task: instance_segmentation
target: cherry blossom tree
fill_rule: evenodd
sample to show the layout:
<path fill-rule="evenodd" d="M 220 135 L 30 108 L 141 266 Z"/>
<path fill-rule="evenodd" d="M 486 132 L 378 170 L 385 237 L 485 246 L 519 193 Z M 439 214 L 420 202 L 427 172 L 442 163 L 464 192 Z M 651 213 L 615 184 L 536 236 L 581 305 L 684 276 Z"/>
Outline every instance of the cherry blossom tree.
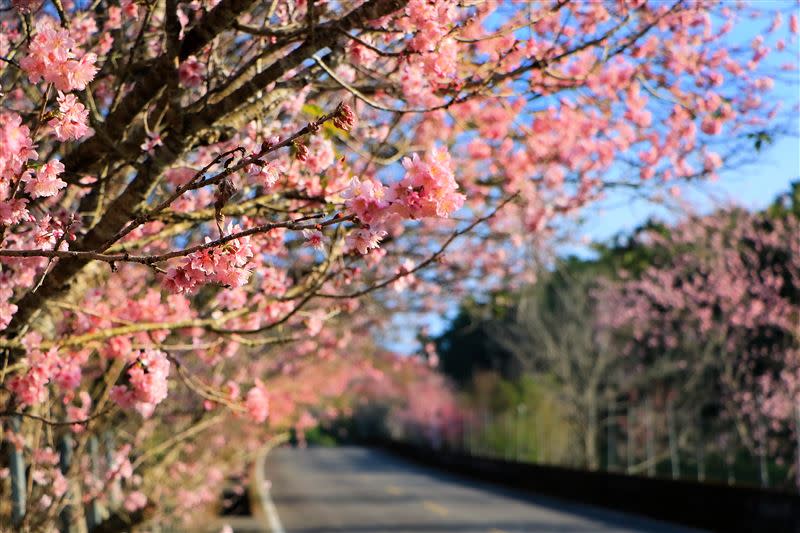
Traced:
<path fill-rule="evenodd" d="M 550 226 L 618 185 L 642 187 L 712 176 L 776 117 L 772 76 L 797 39 L 797 18 L 708 2 L 461 2 L 453 0 L 380 0 L 325 2 L 320 0 L 68 1 L 14 0 L 0 12 L 0 344 L 5 459 L 11 467 L 24 460 L 33 481 L 4 513 L 22 530 L 81 520 L 84 506 L 101 500 L 114 518 L 137 522 L 181 514 L 210 500 L 225 468 L 243 460 L 239 453 L 307 417 L 308 406 L 335 396 L 359 373 L 373 368 L 356 340 L 384 322 L 392 301 L 418 290 L 409 308 L 441 307 L 433 283 L 448 284 L 455 296 L 525 269 L 518 259 Z M 737 22 L 744 17 L 764 21 L 765 33 L 741 44 L 734 36 Z M 19 476 L 3 469 L 4 492 Z"/>
<path fill-rule="evenodd" d="M 800 222 L 794 215 L 779 217 L 749 213 L 740 209 L 728 209 L 705 216 L 694 216 L 664 232 L 647 231 L 638 239 L 653 250 L 654 262 L 639 276 L 626 276 L 600 291 L 604 312 L 599 313 L 602 323 L 623 338 L 633 368 L 661 367 L 661 378 L 650 378 L 649 391 L 639 390 L 641 394 L 661 393 L 672 398 L 678 411 L 686 414 L 691 426 L 699 408 L 727 422 L 714 431 L 729 432 L 757 454 L 763 450 L 791 463 L 796 452 L 794 444 L 800 369 L 800 242 L 797 238 Z"/>

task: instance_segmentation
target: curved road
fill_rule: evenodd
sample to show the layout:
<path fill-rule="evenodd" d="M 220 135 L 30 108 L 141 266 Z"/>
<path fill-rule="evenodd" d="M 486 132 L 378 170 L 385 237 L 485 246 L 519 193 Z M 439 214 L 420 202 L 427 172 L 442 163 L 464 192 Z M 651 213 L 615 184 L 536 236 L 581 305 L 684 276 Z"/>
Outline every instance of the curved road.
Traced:
<path fill-rule="evenodd" d="M 338 532 L 361 533 L 441 533 L 584 532 L 619 532 L 626 531 L 677 532 L 690 530 L 633 516 L 526 494 L 428 469 L 378 450 L 354 447 L 300 449 L 282 448 L 273 451 L 266 461 L 266 479 L 271 481 L 270 501 L 272 530 L 276 533 L 327 533 Z"/>

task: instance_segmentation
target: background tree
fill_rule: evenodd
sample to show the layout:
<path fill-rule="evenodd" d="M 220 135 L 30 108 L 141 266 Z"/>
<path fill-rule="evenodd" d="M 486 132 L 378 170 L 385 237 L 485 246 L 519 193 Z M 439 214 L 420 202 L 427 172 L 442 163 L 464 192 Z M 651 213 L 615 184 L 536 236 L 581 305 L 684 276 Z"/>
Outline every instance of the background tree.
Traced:
<path fill-rule="evenodd" d="M 625 377 L 625 361 L 621 358 L 607 331 L 597 327 L 595 317 L 597 311 L 590 292 L 595 280 L 571 273 L 565 268 L 556 267 L 552 274 L 545 272 L 536 277 L 541 280 L 534 286 L 523 291 L 509 320 L 496 322 L 490 333 L 495 342 L 511 353 L 526 374 L 539 376 L 554 386 L 557 398 L 565 410 L 567 420 L 573 428 L 581 428 L 575 433 L 582 441 L 580 446 L 582 462 L 589 469 L 599 468 L 599 436 L 605 427 L 603 416 L 611 399 L 616 399 Z"/>
<path fill-rule="evenodd" d="M 769 445 L 775 453 L 788 454 L 790 450 L 776 451 L 777 441 L 768 443 L 767 431 L 773 432 L 786 447 L 786 433 L 792 431 L 796 393 L 799 309 L 798 219 L 792 213 L 791 206 L 781 201 L 763 213 L 751 214 L 739 209 L 721 210 L 703 217 L 695 216 L 676 226 L 666 235 L 643 234 L 641 238 L 649 247 L 661 250 L 660 258 L 638 276 L 616 282 L 603 292 L 604 309 L 616 311 L 597 314 L 603 322 L 620 333 L 625 340 L 625 351 L 646 367 L 659 361 L 664 364 L 671 360 L 675 372 L 661 380 L 661 388 L 674 393 L 684 412 L 701 409 L 707 414 L 722 415 L 729 419 L 739 439 L 754 451 Z"/>
<path fill-rule="evenodd" d="M 468 298 L 460 304 L 458 312 L 443 333 L 435 338 L 435 346 L 440 371 L 462 386 L 469 385 L 477 374 L 483 372 L 494 372 L 506 379 L 512 379 L 520 374 L 522 367 L 512 354 L 490 334 L 494 321 L 501 320 L 508 312 L 509 295 L 496 294 L 491 296 L 491 302 L 483 304 Z"/>

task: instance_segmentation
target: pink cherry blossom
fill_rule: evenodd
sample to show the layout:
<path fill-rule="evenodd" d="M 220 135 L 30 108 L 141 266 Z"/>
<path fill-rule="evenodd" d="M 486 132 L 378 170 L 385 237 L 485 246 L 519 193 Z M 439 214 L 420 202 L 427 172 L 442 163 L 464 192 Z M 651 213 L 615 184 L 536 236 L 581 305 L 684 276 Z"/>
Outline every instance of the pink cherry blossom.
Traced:
<path fill-rule="evenodd" d="M 20 174 L 27 161 L 38 157 L 36 150 L 30 135 L 30 129 L 22 123 L 21 117 L 17 113 L 0 112 L 0 183 L 10 180 Z"/>
<path fill-rule="evenodd" d="M 56 137 L 59 141 L 78 140 L 87 135 L 91 132 L 88 122 L 88 111 L 78 100 L 76 96 L 59 92 L 57 98 L 59 110 L 59 114 L 48 123 L 54 130 Z"/>
<path fill-rule="evenodd" d="M 381 241 L 387 234 L 386 230 L 378 229 L 369 229 L 364 228 L 351 231 L 346 238 L 346 243 L 348 248 L 356 250 L 362 255 L 366 254 L 371 250 L 378 248 Z"/>
<path fill-rule="evenodd" d="M 71 405 L 67 407 L 67 416 L 72 420 L 85 420 L 90 414 L 90 410 L 92 403 L 91 396 L 85 391 L 81 391 L 79 397 L 81 402 L 80 406 Z M 83 432 L 85 428 L 85 424 L 74 424 L 69 428 L 75 433 L 79 433 Z"/>
<path fill-rule="evenodd" d="M 722 166 L 723 162 L 721 156 L 715 152 L 707 152 L 704 157 L 704 170 L 707 172 L 712 172 L 716 170 Z"/>
<path fill-rule="evenodd" d="M 95 55 L 90 53 L 78 55 L 79 51 L 74 40 L 67 29 L 57 29 L 51 19 L 43 19 L 37 24 L 35 34 L 29 46 L 28 54 L 20 60 L 21 67 L 26 71 L 31 82 L 35 83 L 42 79 L 49 83 L 53 83 L 59 91 L 83 90 L 94 77 L 97 71 Z"/>
<path fill-rule="evenodd" d="M 145 152 L 151 154 L 153 153 L 156 147 L 163 145 L 163 142 L 160 135 L 154 132 L 148 132 L 147 138 L 139 147 Z"/>
<path fill-rule="evenodd" d="M 251 164 L 246 167 L 246 171 L 248 176 L 265 187 L 268 190 L 274 187 L 278 181 L 279 175 L 277 168 L 273 164 L 267 163 L 265 165 Z"/>
<path fill-rule="evenodd" d="M 25 191 L 32 198 L 47 197 L 55 195 L 58 191 L 66 187 L 66 183 L 58 177 L 65 169 L 64 165 L 58 160 L 54 159 L 45 164 L 33 175 L 29 173 L 24 176 L 22 180 L 26 182 Z"/>
<path fill-rule="evenodd" d="M 334 163 L 334 153 L 332 143 L 327 139 L 321 136 L 314 136 L 308 146 L 308 155 L 303 160 L 312 173 L 317 173 L 324 170 Z"/>
<path fill-rule="evenodd" d="M 245 398 L 245 407 L 250 418 L 257 423 L 262 423 L 266 421 L 269 415 L 269 398 L 262 384 L 258 383 L 248 391 Z"/>
<path fill-rule="evenodd" d="M 5 201 L 0 201 L 0 224 L 11 225 L 17 224 L 23 221 L 27 221 L 31 219 L 26 207 L 28 200 L 24 198 L 17 198 L 17 199 Z"/>
<path fill-rule="evenodd" d="M 122 11 L 126 18 L 138 20 L 139 16 L 139 7 L 134 0 L 121 0 L 120 4 Z"/>
<path fill-rule="evenodd" d="M 416 277 L 411 273 L 415 266 L 413 260 L 407 259 L 397 268 L 396 275 L 400 277 L 392 283 L 392 289 L 397 292 L 403 292 L 416 282 Z"/>
<path fill-rule="evenodd" d="M 131 491 L 126 497 L 123 503 L 124 509 L 130 513 L 132 513 L 144 507 L 147 503 L 147 498 L 145 494 L 140 491 Z"/>
<path fill-rule="evenodd" d="M 381 185 L 371 180 L 361 180 L 355 177 L 351 179 L 348 188 L 340 195 L 346 200 L 345 204 L 349 211 L 353 213 L 362 221 L 368 224 L 372 224 L 381 220 L 384 216 L 383 212 L 390 204 L 384 200 L 386 188 Z"/>
<path fill-rule="evenodd" d="M 425 161 L 421 160 L 416 154 L 411 158 L 403 159 L 403 165 L 406 170 L 406 176 L 392 190 L 394 198 L 394 207 L 406 216 L 413 218 L 436 217 L 445 218 L 461 207 L 465 199 L 464 195 L 458 192 L 458 185 L 453 176 L 451 158 L 446 149 L 435 149 Z"/>
<path fill-rule="evenodd" d="M 17 306 L 10 301 L 13 295 L 12 288 L 7 284 L 0 287 L 0 330 L 4 330 L 11 320 L 14 314 L 17 310 Z M 2 274 L 0 274 L 0 279 L 2 279 Z"/>
<path fill-rule="evenodd" d="M 204 81 L 204 65 L 198 61 L 198 59 L 193 55 L 182 62 L 179 68 L 179 75 L 180 83 L 185 87 L 192 88 L 200 86 Z"/>
<path fill-rule="evenodd" d="M 45 352 L 35 350 L 28 357 L 29 366 L 24 374 L 15 376 L 9 383 L 9 388 L 13 393 L 21 406 L 31 406 L 43 402 L 47 396 L 47 386 L 58 368 L 59 360 L 57 349 L 51 349 Z"/>
<path fill-rule="evenodd" d="M 209 247 L 190 254 L 180 266 L 170 268 L 164 278 L 162 283 L 167 290 L 176 293 L 191 293 L 201 285 L 207 283 L 218 283 L 227 287 L 240 287 L 246 284 L 250 276 L 250 272 L 245 267 L 254 254 L 250 236 L 231 240 L 217 247 Z M 241 231 L 241 226 L 233 225 L 228 228 L 228 234 L 234 234 Z"/>
<path fill-rule="evenodd" d="M 125 386 L 120 385 L 113 388 L 111 394 L 112 399 L 122 407 L 136 409 L 143 417 L 147 418 L 151 416 L 156 406 L 168 396 L 168 377 L 170 369 L 170 363 L 165 353 L 158 350 L 145 350 L 137 355 L 127 371 L 129 385 Z"/>
<path fill-rule="evenodd" d="M 303 230 L 303 235 L 306 239 L 306 243 L 313 248 L 321 251 L 325 251 L 326 244 L 326 240 L 324 235 L 321 231 L 317 230 Z"/>

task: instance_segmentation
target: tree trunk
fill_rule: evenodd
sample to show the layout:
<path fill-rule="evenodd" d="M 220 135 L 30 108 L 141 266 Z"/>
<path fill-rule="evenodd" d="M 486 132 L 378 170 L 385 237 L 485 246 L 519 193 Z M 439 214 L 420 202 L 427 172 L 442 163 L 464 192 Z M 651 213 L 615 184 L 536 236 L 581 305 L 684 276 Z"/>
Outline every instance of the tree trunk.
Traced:
<path fill-rule="evenodd" d="M 597 451 L 597 433 L 598 429 L 597 404 L 595 396 L 591 395 L 587 401 L 588 419 L 587 425 L 585 429 L 584 440 L 584 453 L 586 465 L 589 470 L 597 470 L 599 466 Z"/>

